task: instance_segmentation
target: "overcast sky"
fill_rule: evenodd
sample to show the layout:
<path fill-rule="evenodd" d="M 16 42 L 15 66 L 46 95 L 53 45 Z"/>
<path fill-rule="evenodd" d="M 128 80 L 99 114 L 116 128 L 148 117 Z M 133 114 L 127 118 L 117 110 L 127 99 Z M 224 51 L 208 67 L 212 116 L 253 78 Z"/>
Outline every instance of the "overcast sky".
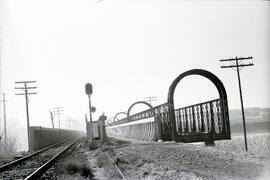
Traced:
<path fill-rule="evenodd" d="M 231 69 L 221 69 L 219 59 L 241 56 L 253 56 L 254 67 L 246 67 L 241 70 L 241 74 L 244 102 L 245 107 L 270 107 L 270 95 L 269 50 L 270 46 L 269 29 L 270 7 L 268 1 L 242 1 L 232 2 L 160 0 L 106 0 L 100 1 L 82 0 L 0 0 L 1 16 L 0 22 L 1 94 L 5 92 L 8 100 L 7 107 L 7 115 L 11 123 L 14 118 L 18 124 L 25 125 L 26 120 L 25 109 L 25 100 L 23 96 L 15 96 L 14 81 L 27 80 L 36 80 L 37 94 L 30 96 L 30 125 L 51 126 L 50 121 L 49 109 L 58 106 L 64 107 L 64 114 L 61 119 L 64 127 L 68 124 L 65 120 L 69 117 L 74 119 L 76 123 L 84 125 L 84 116 L 88 111 L 88 104 L 84 89 L 85 83 L 93 83 L 92 104 L 97 107 L 97 112 L 93 115 L 95 120 L 103 111 L 109 118 L 121 111 L 126 111 L 131 104 L 149 96 L 156 96 L 158 100 L 152 103 L 156 105 L 166 102 L 168 90 L 171 83 L 178 75 L 188 70 L 198 68 L 205 69 L 217 75 L 223 82 L 227 91 L 230 109 L 240 108 L 239 92 L 236 72 Z M 217 91 L 210 81 L 202 77 L 192 76 L 185 78 L 177 87 L 175 94 L 175 101 L 179 107 L 213 99 L 218 97 Z M 1 104 L 1 116 L 3 116 Z"/>

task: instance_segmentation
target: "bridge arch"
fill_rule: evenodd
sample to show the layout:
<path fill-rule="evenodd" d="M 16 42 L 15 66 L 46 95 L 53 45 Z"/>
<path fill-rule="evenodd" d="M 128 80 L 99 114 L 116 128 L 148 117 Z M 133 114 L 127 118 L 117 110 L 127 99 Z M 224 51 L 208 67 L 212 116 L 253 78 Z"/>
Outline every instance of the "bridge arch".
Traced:
<path fill-rule="evenodd" d="M 110 124 L 114 122 L 116 118 L 118 120 L 120 119 L 113 117 L 111 117 L 106 120 L 107 124 Z"/>
<path fill-rule="evenodd" d="M 176 121 L 174 103 L 174 94 L 176 87 L 178 84 L 184 77 L 192 75 L 197 75 L 205 77 L 213 83 L 218 91 L 219 96 L 220 100 L 221 114 L 221 119 L 223 120 L 227 120 L 228 112 L 227 98 L 227 94 L 224 86 L 220 79 L 217 76 L 210 72 L 202 69 L 192 69 L 181 74 L 173 81 L 169 88 L 167 99 L 168 109 L 170 122 L 170 126 L 172 134 L 172 138 L 174 141 L 177 135 L 176 130 Z"/>
<path fill-rule="evenodd" d="M 115 122 L 115 119 L 119 119 L 117 117 L 118 115 L 123 114 L 127 115 L 127 113 L 125 112 L 118 112 L 114 117 L 113 122 Z"/>
<path fill-rule="evenodd" d="M 150 108 L 151 110 L 153 107 L 153 106 L 147 102 L 145 101 L 138 101 L 134 103 L 128 108 L 127 115 L 127 121 L 129 121 L 130 113 L 131 110 L 135 105 L 140 104 L 144 104 Z"/>

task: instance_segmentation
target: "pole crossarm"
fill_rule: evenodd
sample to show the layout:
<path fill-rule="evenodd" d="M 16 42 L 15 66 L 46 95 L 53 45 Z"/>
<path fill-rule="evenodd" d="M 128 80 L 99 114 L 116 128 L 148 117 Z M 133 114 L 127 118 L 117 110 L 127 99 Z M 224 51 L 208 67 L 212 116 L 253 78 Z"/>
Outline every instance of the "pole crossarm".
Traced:
<path fill-rule="evenodd" d="M 26 83 L 36 83 L 36 81 L 17 81 L 15 82 L 16 84 L 23 83 L 25 84 Z"/>
<path fill-rule="evenodd" d="M 27 93 L 27 95 L 30 95 L 37 94 L 37 92 L 33 92 L 31 93 Z M 17 93 L 14 95 L 26 95 L 26 93 Z"/>
<path fill-rule="evenodd" d="M 52 112 L 55 113 L 59 114 L 57 113 L 62 114 L 64 114 L 61 112 L 64 112 L 63 107 L 56 107 L 58 108 L 53 108 Z"/>
<path fill-rule="evenodd" d="M 14 95 L 27 95 L 24 93 L 17 93 Z"/>
<path fill-rule="evenodd" d="M 15 89 L 24 89 L 22 90 L 29 89 L 37 89 L 37 87 L 15 87 Z"/>
<path fill-rule="evenodd" d="M 249 57 L 241 57 L 231 58 L 225 59 L 221 59 L 220 62 L 229 61 L 240 60 L 244 60 L 253 59 L 253 57 L 251 56 L 247 56 Z"/>
<path fill-rule="evenodd" d="M 248 63 L 250 64 L 239 64 L 238 66 L 236 65 L 230 65 L 226 66 L 222 65 L 221 68 L 232 68 L 237 67 L 235 68 L 240 67 L 248 66 L 252 66 L 255 64 L 252 63 Z"/>
<path fill-rule="evenodd" d="M 60 109 L 65 107 L 55 107 L 52 109 Z"/>

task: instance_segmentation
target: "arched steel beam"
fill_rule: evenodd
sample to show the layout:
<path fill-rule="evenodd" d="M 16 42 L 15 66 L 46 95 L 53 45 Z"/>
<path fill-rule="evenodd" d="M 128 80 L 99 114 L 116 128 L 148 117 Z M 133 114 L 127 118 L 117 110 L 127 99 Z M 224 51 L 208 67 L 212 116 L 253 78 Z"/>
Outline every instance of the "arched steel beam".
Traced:
<path fill-rule="evenodd" d="M 106 120 L 107 124 L 109 124 L 113 122 L 114 122 L 114 117 L 111 117 Z"/>
<path fill-rule="evenodd" d="M 117 116 L 121 114 L 123 114 L 127 115 L 127 113 L 125 112 L 118 112 L 114 117 L 113 122 L 115 122 L 116 117 L 118 120 Z"/>
<path fill-rule="evenodd" d="M 153 108 L 152 105 L 145 101 L 138 101 L 134 103 L 129 107 L 129 108 L 127 112 L 127 121 L 129 121 L 130 113 L 130 112 L 132 108 L 133 107 L 138 104 L 143 104 L 147 105 L 151 110 Z"/>
<path fill-rule="evenodd" d="M 210 72 L 202 69 L 194 69 L 185 72 L 179 75 L 172 83 L 169 88 L 167 100 L 168 107 L 169 113 L 170 125 L 171 123 L 172 137 L 174 141 L 175 139 L 176 128 L 175 123 L 174 96 L 175 89 L 178 83 L 185 77 L 191 75 L 199 75 L 204 77 L 208 79 L 214 84 L 218 91 L 220 98 L 221 104 L 222 110 L 223 108 L 222 118 L 225 118 L 226 112 L 224 111 L 227 111 L 228 113 L 227 97 L 226 91 L 224 86 L 220 79 L 217 76 Z"/>

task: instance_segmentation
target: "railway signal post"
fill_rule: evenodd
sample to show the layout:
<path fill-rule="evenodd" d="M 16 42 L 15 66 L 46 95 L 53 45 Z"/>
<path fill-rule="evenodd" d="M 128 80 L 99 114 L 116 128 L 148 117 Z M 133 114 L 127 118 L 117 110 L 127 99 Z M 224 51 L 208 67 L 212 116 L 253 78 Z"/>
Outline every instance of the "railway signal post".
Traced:
<path fill-rule="evenodd" d="M 91 141 L 92 140 L 94 139 L 93 132 L 93 127 L 92 118 L 92 114 L 91 99 L 91 94 L 93 93 L 92 84 L 88 83 L 85 85 L 85 92 L 88 96 L 89 105 L 90 121 L 90 132 L 87 132 L 90 137 Z M 88 131 L 88 128 L 87 129 Z"/>

